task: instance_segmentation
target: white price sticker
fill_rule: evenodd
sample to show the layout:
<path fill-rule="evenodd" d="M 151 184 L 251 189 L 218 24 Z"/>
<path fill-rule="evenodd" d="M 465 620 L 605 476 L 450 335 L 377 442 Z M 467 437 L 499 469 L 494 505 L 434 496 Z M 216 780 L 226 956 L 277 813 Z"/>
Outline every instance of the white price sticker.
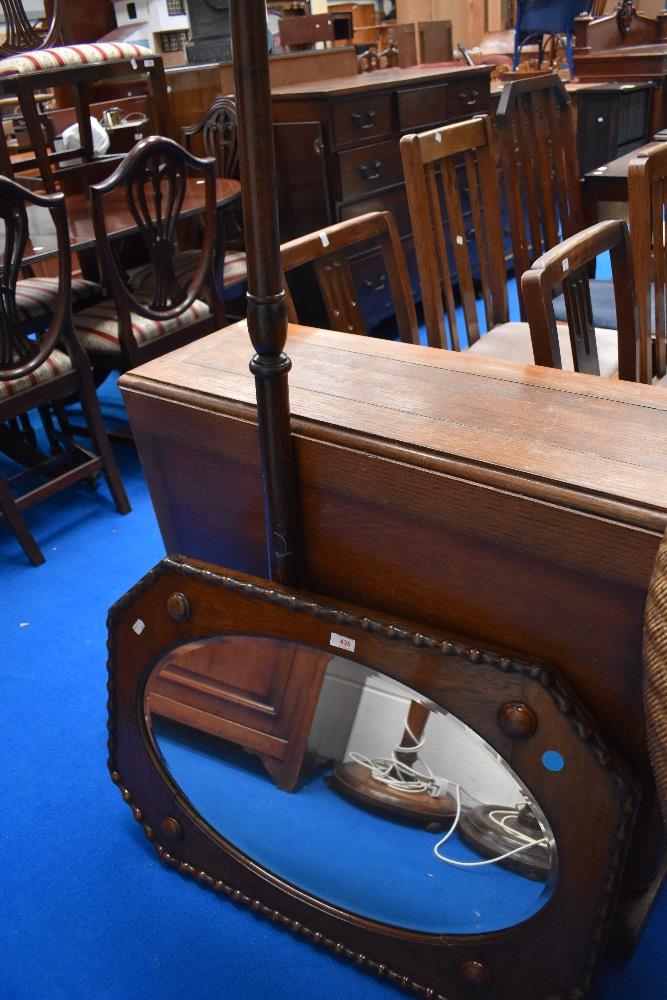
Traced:
<path fill-rule="evenodd" d="M 340 635 L 332 631 L 330 641 L 330 645 L 334 647 L 342 649 L 348 652 L 354 652 L 356 643 L 354 639 Z"/>

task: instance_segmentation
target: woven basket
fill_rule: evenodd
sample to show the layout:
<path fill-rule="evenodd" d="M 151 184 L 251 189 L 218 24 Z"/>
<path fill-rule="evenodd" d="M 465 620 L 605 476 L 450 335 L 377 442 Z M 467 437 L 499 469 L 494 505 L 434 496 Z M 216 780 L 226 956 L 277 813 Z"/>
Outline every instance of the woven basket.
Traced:
<path fill-rule="evenodd" d="M 647 740 L 663 816 L 667 825 L 667 531 L 657 554 L 649 589 L 645 612 L 643 655 L 644 667 L 643 693 L 647 727 Z"/>

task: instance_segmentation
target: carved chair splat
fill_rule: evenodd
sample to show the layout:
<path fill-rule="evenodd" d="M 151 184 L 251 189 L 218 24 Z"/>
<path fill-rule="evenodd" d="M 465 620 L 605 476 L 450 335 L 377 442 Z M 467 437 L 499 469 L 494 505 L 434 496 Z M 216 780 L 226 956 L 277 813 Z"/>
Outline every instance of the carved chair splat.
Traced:
<path fill-rule="evenodd" d="M 36 25 L 28 16 L 24 4 L 19 0 L 0 0 L 0 8 L 2 8 L 5 36 L 0 43 L 0 57 L 7 56 L 49 47 L 60 40 L 63 27 L 64 5 L 58 0 L 51 0 L 49 15 L 48 8 L 44 26 Z"/>

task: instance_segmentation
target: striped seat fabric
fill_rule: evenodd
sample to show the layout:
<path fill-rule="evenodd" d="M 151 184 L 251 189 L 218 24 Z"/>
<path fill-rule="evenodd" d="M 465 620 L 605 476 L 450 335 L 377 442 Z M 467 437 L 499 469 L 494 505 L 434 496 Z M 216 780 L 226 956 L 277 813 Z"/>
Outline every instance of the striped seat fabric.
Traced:
<path fill-rule="evenodd" d="M 55 349 L 41 365 L 28 375 L 17 379 L 7 380 L 0 379 L 0 400 L 16 396 L 40 384 L 54 379 L 73 370 L 72 362 L 67 354 L 59 350 Z"/>
<path fill-rule="evenodd" d="M 233 251 L 226 251 L 224 262 L 224 288 L 226 293 L 246 282 L 247 274 L 246 254 L 242 251 Z M 177 254 L 173 259 L 174 273 L 182 287 L 187 287 L 193 276 L 200 257 L 200 252 L 196 250 L 188 250 Z M 153 269 L 151 264 L 146 264 L 129 272 L 128 279 L 129 286 L 135 295 L 149 298 L 153 287 Z"/>
<path fill-rule="evenodd" d="M 42 49 L 10 56 L 0 60 L 0 77 L 29 74 L 47 70 L 90 64 L 95 64 L 150 57 L 155 54 L 149 49 L 136 44 L 123 42 L 97 42 Z"/>
<path fill-rule="evenodd" d="M 58 292 L 58 279 L 51 277 L 34 277 L 21 280 L 16 284 L 16 306 L 19 319 L 23 322 L 37 318 L 51 315 L 54 311 Z M 101 286 L 85 279 L 78 278 L 72 280 L 71 291 L 72 306 L 74 310 L 89 300 L 101 296 Z"/>
<path fill-rule="evenodd" d="M 74 326 L 76 334 L 86 350 L 115 353 L 120 350 L 117 309 L 113 301 L 105 301 L 80 312 L 74 316 Z M 134 314 L 132 316 L 132 330 L 136 343 L 140 346 L 187 326 L 204 318 L 210 314 L 209 306 L 201 300 L 195 300 L 191 306 L 180 315 L 173 319 L 157 321 Z"/>

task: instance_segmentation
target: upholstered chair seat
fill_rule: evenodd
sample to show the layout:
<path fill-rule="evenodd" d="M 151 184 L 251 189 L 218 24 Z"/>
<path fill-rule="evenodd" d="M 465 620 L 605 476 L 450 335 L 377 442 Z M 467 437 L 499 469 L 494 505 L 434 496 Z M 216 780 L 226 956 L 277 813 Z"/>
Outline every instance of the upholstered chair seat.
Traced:
<path fill-rule="evenodd" d="M 0 77 L 31 74 L 44 71 L 84 65 L 114 62 L 130 59 L 144 58 L 152 56 L 153 52 L 144 46 L 124 42 L 102 43 L 98 42 L 40 49 L 11 55 L 0 60 Z"/>
<path fill-rule="evenodd" d="M 58 279 L 54 277 L 32 277 L 18 281 L 16 287 L 16 308 L 19 320 L 24 322 L 53 314 L 58 294 Z M 80 278 L 73 278 L 71 284 L 71 300 L 73 309 L 80 308 L 91 300 L 101 297 L 102 289 L 97 283 Z"/>
<path fill-rule="evenodd" d="M 510 322 L 498 325 L 483 335 L 468 349 L 468 353 L 480 356 L 501 358 L 524 364 L 535 364 L 534 356 L 528 323 Z M 595 328 L 600 376 L 610 378 L 618 372 L 618 337 L 616 329 Z M 568 325 L 559 324 L 557 329 L 563 370 L 575 371 Z"/>
<path fill-rule="evenodd" d="M 116 304 L 112 301 L 104 301 L 74 315 L 74 328 L 78 338 L 87 351 L 120 353 L 119 319 Z M 209 305 L 196 298 L 189 308 L 174 318 L 158 320 L 132 314 L 131 319 L 132 334 L 139 348 L 151 342 L 185 328 L 210 316 Z"/>
<path fill-rule="evenodd" d="M 21 393 L 53 380 L 72 371 L 73 367 L 71 358 L 64 352 L 55 348 L 42 364 L 29 374 L 11 381 L 0 381 L 0 400 L 19 397 Z"/>

